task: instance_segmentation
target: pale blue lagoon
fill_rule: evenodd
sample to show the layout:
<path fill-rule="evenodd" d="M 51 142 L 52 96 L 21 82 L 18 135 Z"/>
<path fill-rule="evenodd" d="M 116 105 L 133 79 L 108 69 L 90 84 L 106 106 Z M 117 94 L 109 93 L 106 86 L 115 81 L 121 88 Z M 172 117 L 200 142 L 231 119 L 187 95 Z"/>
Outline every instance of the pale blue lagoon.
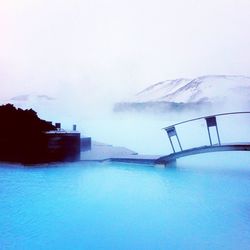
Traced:
<path fill-rule="evenodd" d="M 222 153 L 191 157 L 179 161 L 175 167 L 163 169 L 147 165 L 113 163 L 109 162 L 99 163 L 78 162 L 74 163 L 44 165 L 33 167 L 24 167 L 20 165 L 0 163 L 0 249 L 89 249 L 249 249 L 250 243 L 250 160 L 249 153 Z"/>

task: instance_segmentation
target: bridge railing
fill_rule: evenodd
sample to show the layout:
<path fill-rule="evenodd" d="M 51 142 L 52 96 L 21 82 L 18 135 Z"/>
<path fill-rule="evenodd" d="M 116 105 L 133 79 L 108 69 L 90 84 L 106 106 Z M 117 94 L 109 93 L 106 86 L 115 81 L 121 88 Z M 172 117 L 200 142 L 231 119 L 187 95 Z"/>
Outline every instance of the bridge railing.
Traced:
<path fill-rule="evenodd" d="M 217 146 L 221 146 L 221 140 L 219 131 L 217 123 L 217 117 L 222 116 L 236 115 L 243 114 L 250 114 L 250 111 L 246 111 L 242 112 L 237 112 L 223 113 L 215 114 L 213 115 L 200 117 L 188 120 L 183 121 L 164 128 L 163 128 L 167 133 L 173 152 L 176 153 L 177 150 L 176 149 L 174 146 L 172 139 L 174 136 L 177 140 L 177 142 L 181 152 L 182 150 L 183 152 L 183 148 L 178 135 L 177 132 L 176 127 L 182 124 L 188 123 L 199 120 L 205 120 L 206 124 L 207 132 L 209 140 L 210 146 L 212 147 L 216 145 Z M 211 136 L 211 131 L 209 130 L 213 127 L 215 127 L 216 131 L 217 143 L 215 143 Z"/>

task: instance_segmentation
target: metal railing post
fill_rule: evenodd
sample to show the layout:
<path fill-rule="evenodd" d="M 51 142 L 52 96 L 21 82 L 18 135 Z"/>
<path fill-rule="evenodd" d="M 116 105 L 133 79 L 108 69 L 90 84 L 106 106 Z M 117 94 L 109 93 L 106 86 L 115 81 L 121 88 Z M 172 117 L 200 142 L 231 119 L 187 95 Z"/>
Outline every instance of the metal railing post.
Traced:
<path fill-rule="evenodd" d="M 169 127 L 165 129 L 168 135 L 171 145 L 172 148 L 174 153 L 176 153 L 171 137 L 176 136 L 178 143 L 179 146 L 181 151 L 183 150 L 179 139 L 175 128 L 176 127 L 172 126 L 170 127 Z"/>
<path fill-rule="evenodd" d="M 174 148 L 173 143 L 170 136 L 168 136 L 170 141 L 170 143 L 174 153 L 175 153 L 175 149 Z"/>
<path fill-rule="evenodd" d="M 208 134 L 209 138 L 210 144 L 212 147 L 212 143 L 210 131 L 208 125 L 207 127 Z"/>
<path fill-rule="evenodd" d="M 213 146 L 213 145 L 210 132 L 210 127 L 215 127 L 216 129 L 217 137 L 219 146 L 220 144 L 221 146 L 220 136 L 219 138 L 219 133 L 217 125 L 216 116 L 211 116 L 209 117 L 205 117 L 206 122 L 207 126 L 208 133 L 209 137 L 210 145 Z"/>
<path fill-rule="evenodd" d="M 182 152 L 182 147 L 180 143 L 178 135 L 176 133 L 176 136 L 179 146 Z"/>
<path fill-rule="evenodd" d="M 216 125 L 216 129 L 218 141 L 219 145 L 221 145 L 220 137 L 219 134 L 217 124 Z"/>

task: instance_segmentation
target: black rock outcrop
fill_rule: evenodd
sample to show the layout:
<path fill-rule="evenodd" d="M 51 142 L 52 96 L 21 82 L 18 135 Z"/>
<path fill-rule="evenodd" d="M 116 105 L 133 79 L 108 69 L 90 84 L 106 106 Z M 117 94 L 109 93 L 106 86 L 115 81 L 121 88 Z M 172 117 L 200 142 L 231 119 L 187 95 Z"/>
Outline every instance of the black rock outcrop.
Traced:
<path fill-rule="evenodd" d="M 46 131 L 55 130 L 55 126 L 50 122 L 40 119 L 35 111 L 31 109 L 27 110 L 23 110 L 19 108 L 15 108 L 12 104 L 8 104 L 0 106 L 0 160 L 3 161 L 13 162 L 30 163 L 38 163 L 48 161 L 45 157 L 47 148 L 47 140 L 45 134 Z"/>

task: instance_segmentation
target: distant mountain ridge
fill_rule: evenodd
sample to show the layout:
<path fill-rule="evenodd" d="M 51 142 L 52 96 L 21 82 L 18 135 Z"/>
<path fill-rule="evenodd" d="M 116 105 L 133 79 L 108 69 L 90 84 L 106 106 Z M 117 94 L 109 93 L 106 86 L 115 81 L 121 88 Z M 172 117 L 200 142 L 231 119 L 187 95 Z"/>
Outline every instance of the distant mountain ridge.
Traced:
<path fill-rule="evenodd" d="M 33 100 L 38 101 L 44 101 L 42 100 L 49 101 L 54 100 L 54 98 L 44 94 L 39 94 L 41 95 L 35 94 L 37 95 L 33 94 L 34 95 L 30 94 L 24 94 L 26 95 L 21 95 L 15 96 L 10 99 L 9 100 L 9 101 L 16 102 L 22 102 L 35 101 Z"/>
<path fill-rule="evenodd" d="M 114 111 L 142 111 L 155 110 L 160 112 L 168 110 L 175 111 L 190 109 L 189 110 L 200 108 L 208 108 L 209 106 L 220 105 L 228 105 L 238 107 L 249 106 L 250 102 L 250 77 L 244 76 L 214 75 L 207 76 L 202 76 L 197 78 L 191 79 L 182 78 L 173 80 L 169 80 L 157 83 L 141 91 L 131 98 L 123 102 L 116 103 L 114 107 Z"/>

